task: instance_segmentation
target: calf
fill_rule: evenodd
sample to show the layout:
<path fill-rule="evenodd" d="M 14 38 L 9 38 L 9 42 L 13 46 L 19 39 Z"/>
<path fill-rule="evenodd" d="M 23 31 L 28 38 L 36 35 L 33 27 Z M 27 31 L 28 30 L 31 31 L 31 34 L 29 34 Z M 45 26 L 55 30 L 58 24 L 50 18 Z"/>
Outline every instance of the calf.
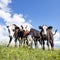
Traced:
<path fill-rule="evenodd" d="M 33 28 L 31 28 L 29 33 L 28 37 L 27 41 L 28 39 L 28 44 L 32 45 L 33 49 L 35 44 L 36 47 L 38 41 L 39 43 L 40 41 L 41 36 L 39 31 Z M 39 47 L 38 46 L 38 48 L 39 48 Z"/>
<path fill-rule="evenodd" d="M 18 27 L 14 24 L 12 25 L 7 26 L 9 34 L 9 38 L 10 38 L 8 45 L 7 46 L 8 48 L 14 36 L 15 40 L 15 46 L 17 46 L 17 39 L 20 43 L 20 41 L 17 34 L 18 32 L 19 27 Z M 20 47 L 20 44 L 19 45 Z"/>
<path fill-rule="evenodd" d="M 41 35 L 41 41 L 43 46 L 43 50 L 45 50 L 45 40 L 47 40 L 47 45 L 49 50 L 50 48 L 49 47 L 49 43 L 50 43 L 52 51 L 54 48 L 54 40 L 53 36 L 56 34 L 57 30 L 56 29 L 55 34 L 53 34 L 52 29 L 54 27 L 50 26 L 49 27 L 45 25 L 42 26 L 39 26 L 39 29 L 41 29 L 40 33 Z"/>

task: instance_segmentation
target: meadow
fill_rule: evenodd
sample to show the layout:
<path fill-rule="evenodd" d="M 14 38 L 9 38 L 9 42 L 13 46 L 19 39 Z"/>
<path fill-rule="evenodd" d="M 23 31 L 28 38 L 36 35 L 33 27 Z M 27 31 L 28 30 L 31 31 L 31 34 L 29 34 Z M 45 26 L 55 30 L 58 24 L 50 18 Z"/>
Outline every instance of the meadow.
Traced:
<path fill-rule="evenodd" d="M 38 48 L 34 49 L 33 49 L 25 47 L 12 47 L 0 46 L 0 60 L 60 60 L 60 49 L 57 49 L 53 51 L 52 50 L 48 51 L 49 50 L 36 49 Z"/>

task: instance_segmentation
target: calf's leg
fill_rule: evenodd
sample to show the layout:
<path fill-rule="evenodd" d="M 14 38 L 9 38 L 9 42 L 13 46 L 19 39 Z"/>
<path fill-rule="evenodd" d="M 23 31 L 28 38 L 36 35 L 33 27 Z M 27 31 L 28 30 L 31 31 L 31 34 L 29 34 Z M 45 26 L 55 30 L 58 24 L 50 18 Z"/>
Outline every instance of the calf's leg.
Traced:
<path fill-rule="evenodd" d="M 45 41 L 44 40 L 42 41 L 43 45 L 43 50 L 45 50 Z"/>
<path fill-rule="evenodd" d="M 12 40 L 12 37 L 10 35 L 10 39 L 8 44 L 7 46 L 8 48 Z"/>
<path fill-rule="evenodd" d="M 17 47 L 17 39 L 19 38 L 15 38 L 15 47 Z"/>

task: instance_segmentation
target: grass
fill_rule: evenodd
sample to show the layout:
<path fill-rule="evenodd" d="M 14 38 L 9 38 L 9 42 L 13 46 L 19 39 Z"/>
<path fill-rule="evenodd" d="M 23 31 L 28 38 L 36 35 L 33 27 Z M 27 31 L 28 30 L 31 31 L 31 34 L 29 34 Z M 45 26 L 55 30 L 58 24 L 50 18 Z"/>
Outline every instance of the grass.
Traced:
<path fill-rule="evenodd" d="M 0 46 L 0 60 L 60 60 L 60 49 L 52 51 L 50 50 L 51 51 L 45 50 L 44 51 L 41 49 L 30 49 L 26 47 L 22 48 L 24 47 L 17 48 L 19 47 L 12 47 Z"/>

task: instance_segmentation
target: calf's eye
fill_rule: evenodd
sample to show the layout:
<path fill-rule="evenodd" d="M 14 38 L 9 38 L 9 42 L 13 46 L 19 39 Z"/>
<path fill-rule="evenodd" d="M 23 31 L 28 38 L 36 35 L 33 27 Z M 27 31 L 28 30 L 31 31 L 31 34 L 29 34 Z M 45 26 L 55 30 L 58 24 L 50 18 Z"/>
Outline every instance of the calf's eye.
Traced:
<path fill-rule="evenodd" d="M 15 31 L 13 28 L 13 33 Z"/>

